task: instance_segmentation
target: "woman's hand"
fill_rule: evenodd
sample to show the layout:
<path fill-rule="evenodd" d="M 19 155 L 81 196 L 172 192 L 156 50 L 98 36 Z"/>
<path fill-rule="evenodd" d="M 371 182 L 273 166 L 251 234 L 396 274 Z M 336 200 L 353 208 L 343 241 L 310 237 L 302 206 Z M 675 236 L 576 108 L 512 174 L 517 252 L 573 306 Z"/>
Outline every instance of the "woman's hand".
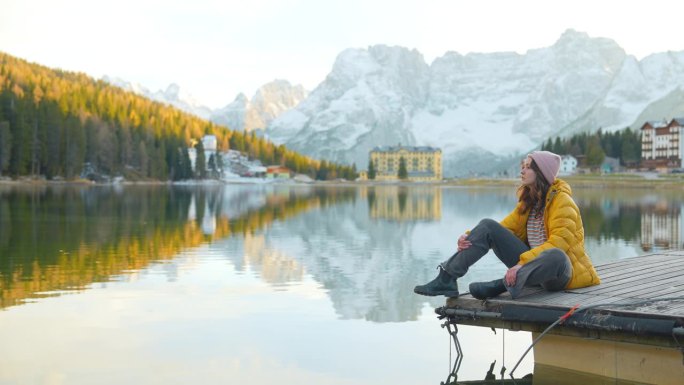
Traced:
<path fill-rule="evenodd" d="M 504 280 L 507 286 L 511 287 L 515 285 L 518 271 L 522 266 L 516 264 L 516 265 L 508 269 L 505 275 Z"/>
<path fill-rule="evenodd" d="M 471 242 L 467 240 L 467 234 L 462 234 L 458 239 L 458 243 L 457 241 L 458 247 L 457 251 L 459 252 L 470 247 L 471 246 Z"/>

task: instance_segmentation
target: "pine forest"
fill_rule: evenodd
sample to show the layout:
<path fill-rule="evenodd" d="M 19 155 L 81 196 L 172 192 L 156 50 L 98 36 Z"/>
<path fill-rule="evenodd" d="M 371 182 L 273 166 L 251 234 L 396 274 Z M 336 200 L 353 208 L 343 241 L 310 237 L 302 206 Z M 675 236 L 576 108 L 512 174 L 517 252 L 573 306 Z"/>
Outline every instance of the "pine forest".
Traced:
<path fill-rule="evenodd" d="M 68 72 L 31 63 L 0 52 L 0 175 L 15 177 L 40 177 L 71 180 L 82 178 L 86 175 L 121 176 L 128 180 L 184 180 L 204 177 L 205 173 L 195 173 L 191 167 L 188 149 L 202 137 L 209 134 L 216 136 L 219 151 L 236 150 L 267 165 L 282 165 L 297 173 L 308 175 L 315 179 L 355 179 L 357 170 L 353 167 L 312 159 L 252 134 L 231 130 L 183 112 L 173 107 L 156 102 L 80 73 Z"/>

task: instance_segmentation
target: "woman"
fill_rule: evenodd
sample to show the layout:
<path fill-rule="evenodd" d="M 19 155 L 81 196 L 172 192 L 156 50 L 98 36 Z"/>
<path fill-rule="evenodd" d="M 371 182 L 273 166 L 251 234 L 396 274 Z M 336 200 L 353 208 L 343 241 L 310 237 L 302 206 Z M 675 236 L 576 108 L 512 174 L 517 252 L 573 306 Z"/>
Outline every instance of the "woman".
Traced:
<path fill-rule="evenodd" d="M 518 203 L 515 209 L 499 223 L 490 219 L 484 219 L 470 232 L 459 237 L 457 253 L 439 266 L 439 275 L 429 283 L 414 287 L 414 293 L 430 296 L 442 295 L 450 297 L 458 297 L 457 278 L 464 276 L 469 268 L 491 249 L 508 268 L 504 277 L 490 282 L 477 282 L 469 284 L 470 294 L 475 298 L 484 299 L 496 296 L 508 290 L 513 299 L 518 297 L 525 286 L 541 285 L 544 289 L 552 291 L 584 287 L 599 284 L 600 280 L 584 248 L 584 230 L 579 210 L 572 198 L 570 186 L 562 180 L 556 178 L 560 164 L 560 156 L 547 151 L 534 151 L 521 164 L 521 185 L 518 190 Z"/>

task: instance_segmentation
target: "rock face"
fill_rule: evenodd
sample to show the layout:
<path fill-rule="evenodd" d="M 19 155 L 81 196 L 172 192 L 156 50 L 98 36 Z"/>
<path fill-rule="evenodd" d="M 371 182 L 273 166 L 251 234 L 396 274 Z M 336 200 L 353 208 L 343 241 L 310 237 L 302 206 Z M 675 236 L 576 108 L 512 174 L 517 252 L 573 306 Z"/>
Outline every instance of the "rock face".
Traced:
<path fill-rule="evenodd" d="M 233 102 L 221 109 L 213 111 L 210 118 L 214 122 L 241 131 L 264 130 L 273 120 L 284 112 L 298 105 L 307 95 L 307 91 L 300 85 L 294 86 L 285 80 L 275 80 L 259 88 L 252 99 L 248 100 L 244 94 L 239 94 Z"/>
<path fill-rule="evenodd" d="M 444 177 L 498 172 L 516 164 L 520 157 L 539 146 L 550 137 L 571 135 L 578 132 L 613 131 L 629 127 L 637 129 L 647 120 L 669 119 L 684 115 L 684 51 L 653 54 L 641 60 L 629 55 L 614 41 L 606 38 L 591 38 L 585 33 L 568 30 L 552 46 L 528 51 L 524 55 L 510 52 L 463 55 L 451 51 L 428 64 L 417 50 L 379 45 L 363 49 L 347 49 L 339 54 L 329 75 L 311 93 L 284 80 L 276 80 L 261 87 L 250 100 L 242 93 L 224 108 L 212 111 L 181 91 L 179 86 L 172 84 L 164 91 L 151 92 L 140 85 L 104 78 L 108 82 L 236 130 L 253 131 L 289 148 L 315 158 L 356 165 L 359 170 L 367 168 L 369 151 L 376 146 L 404 145 L 437 147 L 443 150 Z"/>
<path fill-rule="evenodd" d="M 366 49 L 348 49 L 339 54 L 330 74 L 305 100 L 272 121 L 266 130 L 267 138 L 313 157 L 354 164 L 361 170 L 367 166 L 369 150 L 378 145 L 424 145 L 442 148 L 445 176 L 492 172 L 534 149 L 550 137 L 597 130 L 612 131 L 628 127 L 639 128 L 645 119 L 660 119 L 684 114 L 684 51 L 655 54 L 638 61 L 610 39 L 590 37 L 584 33 L 567 30 L 552 47 L 531 50 L 525 53 L 460 54 L 449 52 L 428 65 L 419 52 L 401 47 L 373 46 Z"/>
<path fill-rule="evenodd" d="M 170 84 L 166 90 L 160 90 L 153 92 L 139 84 L 127 82 L 121 79 L 104 76 L 103 80 L 109 83 L 159 102 L 171 105 L 179 109 L 215 123 L 223 125 L 235 130 L 245 131 L 258 130 L 264 130 L 270 122 L 284 112 L 296 106 L 307 97 L 308 93 L 301 85 L 291 85 L 287 80 L 276 80 L 264 85 L 257 90 L 254 96 L 250 101 L 243 93 L 238 94 L 234 101 L 223 108 L 213 110 L 201 104 L 190 95 L 182 91 L 181 87 L 174 83 Z"/>

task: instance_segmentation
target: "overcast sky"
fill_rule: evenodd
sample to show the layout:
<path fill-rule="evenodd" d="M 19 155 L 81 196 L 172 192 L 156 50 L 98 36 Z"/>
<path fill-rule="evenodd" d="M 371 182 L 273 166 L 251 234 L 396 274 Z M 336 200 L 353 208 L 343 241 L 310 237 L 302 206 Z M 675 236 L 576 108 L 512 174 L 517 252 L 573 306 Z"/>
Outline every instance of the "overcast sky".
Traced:
<path fill-rule="evenodd" d="M 212 108 L 221 107 L 231 102 L 240 91 L 251 97 L 259 86 L 275 79 L 285 79 L 311 90 L 321 82 L 329 72 L 338 53 L 347 48 L 364 48 L 376 44 L 397 45 L 420 51 L 428 63 L 450 50 L 461 53 L 511 51 L 525 54 L 526 50 L 551 46 L 568 27 L 588 34 L 592 37 L 609 37 L 638 59 L 652 53 L 684 50 L 684 33 L 680 24 L 684 2 L 672 0 L 627 1 L 621 0 L 499 0 L 179 0 L 0 0 L 0 51 L 41 64 L 66 70 L 84 72 L 96 78 L 106 75 L 138 83 L 155 92 L 175 82 L 202 103 Z"/>

